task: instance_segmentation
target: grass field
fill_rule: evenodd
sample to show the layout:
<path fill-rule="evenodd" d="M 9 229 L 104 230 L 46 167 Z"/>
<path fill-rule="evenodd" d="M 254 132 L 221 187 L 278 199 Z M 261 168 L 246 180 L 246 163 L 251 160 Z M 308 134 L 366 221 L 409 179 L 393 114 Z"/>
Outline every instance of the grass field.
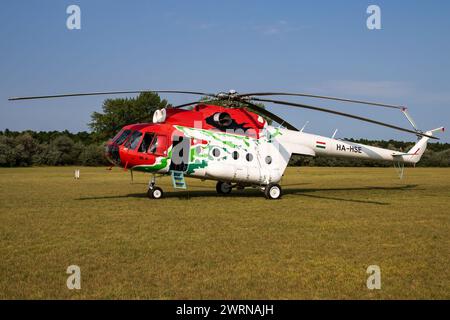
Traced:
<path fill-rule="evenodd" d="M 188 179 L 189 191 L 173 191 L 168 177 L 157 182 L 166 192 L 166 199 L 150 201 L 145 195 L 148 176 L 135 174 L 135 183 L 131 185 L 129 175 L 120 169 L 81 168 L 81 180 L 74 180 L 72 167 L 0 169 L 0 298 L 51 298 L 74 299 L 83 298 L 216 299 L 311 299 L 450 298 L 450 169 L 407 169 L 404 180 L 399 180 L 393 168 L 289 168 L 283 180 L 284 196 L 280 201 L 268 201 L 256 190 L 236 191 L 226 198 L 216 196 L 214 183 Z M 73 263 L 81 268 L 81 290 L 68 290 L 66 286 L 66 268 Z M 370 265 L 380 265 L 382 290 L 368 290 L 366 268 Z"/>

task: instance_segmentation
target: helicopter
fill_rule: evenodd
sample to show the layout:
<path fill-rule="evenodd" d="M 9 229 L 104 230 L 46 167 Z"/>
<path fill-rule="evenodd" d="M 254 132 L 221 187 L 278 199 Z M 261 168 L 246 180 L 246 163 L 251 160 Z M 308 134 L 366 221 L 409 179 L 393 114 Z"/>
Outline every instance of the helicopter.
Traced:
<path fill-rule="evenodd" d="M 241 94 L 234 90 L 216 93 L 172 90 L 137 90 L 133 91 L 121 91 L 74 93 L 54 95 L 17 97 L 9 98 L 10 101 L 69 97 L 143 93 L 199 95 L 204 99 L 176 106 L 171 106 L 154 111 L 152 123 L 137 123 L 124 126 L 116 135 L 105 144 L 105 156 L 113 164 L 130 170 L 152 174 L 146 191 L 150 199 L 162 199 L 164 194 L 162 188 L 156 185 L 156 176 L 170 175 L 175 189 L 187 189 L 185 177 L 217 181 L 216 190 L 219 195 L 226 195 L 231 193 L 233 189 L 257 188 L 262 191 L 267 199 L 274 200 L 282 198 L 282 190 L 280 183 L 292 155 L 311 156 L 327 156 L 390 161 L 399 169 L 402 175 L 405 164 L 415 164 L 420 161 L 430 139 L 438 139 L 433 134 L 438 131 L 445 131 L 442 127 L 424 132 L 419 130 L 404 106 L 343 98 L 302 93 L 272 92 L 258 92 Z M 346 117 L 413 134 L 418 137 L 417 143 L 406 153 L 352 142 L 304 132 L 304 128 L 299 129 L 285 120 L 262 107 L 259 103 L 265 103 L 307 109 Z M 272 96 L 304 97 L 373 106 L 400 110 L 414 128 L 410 129 L 344 112 L 306 104 L 273 99 Z M 226 106 L 213 104 L 219 100 L 228 102 Z M 267 120 L 277 122 L 279 126 L 271 125 Z"/>

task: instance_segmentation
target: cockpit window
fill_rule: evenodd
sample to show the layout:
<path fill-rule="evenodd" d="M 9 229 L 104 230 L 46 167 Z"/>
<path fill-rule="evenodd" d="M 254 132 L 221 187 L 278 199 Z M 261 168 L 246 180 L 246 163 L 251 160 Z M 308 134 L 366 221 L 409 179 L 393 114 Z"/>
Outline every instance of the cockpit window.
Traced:
<path fill-rule="evenodd" d="M 150 151 L 148 151 L 154 137 L 154 133 L 150 133 L 149 132 L 145 133 L 144 137 L 138 151 L 141 152 L 149 152 L 150 154 Z"/>
<path fill-rule="evenodd" d="M 120 145 L 124 143 L 125 141 L 129 136 L 131 134 L 131 130 L 126 130 L 119 132 L 113 140 L 117 145 Z"/>
<path fill-rule="evenodd" d="M 142 133 L 138 131 L 136 131 L 132 133 L 130 138 L 126 143 L 126 147 L 127 147 L 132 150 L 136 149 L 137 146 L 140 141 L 140 139 L 142 135 Z"/>
<path fill-rule="evenodd" d="M 110 140 L 115 141 L 119 138 L 117 137 L 119 137 L 123 134 L 124 130 L 122 129 Z"/>

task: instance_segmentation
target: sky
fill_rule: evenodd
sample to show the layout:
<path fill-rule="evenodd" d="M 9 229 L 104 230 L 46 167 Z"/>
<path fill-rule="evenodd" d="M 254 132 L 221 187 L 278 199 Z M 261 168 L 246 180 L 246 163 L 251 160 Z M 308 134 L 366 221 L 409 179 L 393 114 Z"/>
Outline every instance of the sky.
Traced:
<path fill-rule="evenodd" d="M 284 91 L 331 95 L 405 105 L 420 128 L 426 130 L 450 124 L 450 1 L 380 1 L 376 0 L 246 1 L 191 1 L 15 0 L 1 2 L 0 17 L 0 130 L 68 130 L 74 132 L 87 130 L 92 112 L 101 110 L 102 101 L 108 97 L 83 97 L 47 100 L 8 102 L 10 96 L 39 95 L 73 92 L 148 89 L 171 89 L 216 92 L 233 89 L 239 92 L 264 91 Z M 337 138 L 393 139 L 415 141 L 414 135 L 342 117 L 289 107 L 267 105 L 268 109 L 301 128 L 309 120 L 305 131 L 330 136 L 338 129 Z M 301 98 L 284 99 L 345 111 L 410 128 L 409 124 L 400 111 Z M 377 4 L 381 10 L 381 30 L 369 30 L 366 25 L 368 5 Z M 68 5 L 78 5 L 81 10 L 81 30 L 69 30 L 66 25 Z M 164 95 L 172 104 L 195 101 L 196 96 Z M 448 131 L 440 136 L 443 142 L 450 142 Z"/>

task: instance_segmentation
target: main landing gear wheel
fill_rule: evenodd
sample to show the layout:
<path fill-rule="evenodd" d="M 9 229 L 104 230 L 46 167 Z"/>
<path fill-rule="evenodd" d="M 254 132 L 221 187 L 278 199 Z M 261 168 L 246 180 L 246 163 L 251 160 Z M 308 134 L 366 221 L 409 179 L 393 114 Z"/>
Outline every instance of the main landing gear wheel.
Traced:
<path fill-rule="evenodd" d="M 268 185 L 267 185 L 264 191 L 266 198 L 271 200 L 275 200 L 280 198 L 282 194 L 282 192 L 281 187 L 277 184 L 270 184 Z"/>
<path fill-rule="evenodd" d="M 148 190 L 147 195 L 150 199 L 159 199 L 163 197 L 163 190 L 159 187 L 153 187 Z"/>
<path fill-rule="evenodd" d="M 155 185 L 156 183 L 156 179 L 155 175 L 152 175 L 152 177 L 150 181 L 149 181 L 147 194 L 148 198 L 153 199 L 158 199 L 162 198 L 164 194 L 162 189 L 160 187 L 156 187 Z"/>
<path fill-rule="evenodd" d="M 216 189 L 217 193 L 222 194 L 227 194 L 231 193 L 232 189 L 232 187 L 230 183 L 218 181 L 216 185 Z"/>

